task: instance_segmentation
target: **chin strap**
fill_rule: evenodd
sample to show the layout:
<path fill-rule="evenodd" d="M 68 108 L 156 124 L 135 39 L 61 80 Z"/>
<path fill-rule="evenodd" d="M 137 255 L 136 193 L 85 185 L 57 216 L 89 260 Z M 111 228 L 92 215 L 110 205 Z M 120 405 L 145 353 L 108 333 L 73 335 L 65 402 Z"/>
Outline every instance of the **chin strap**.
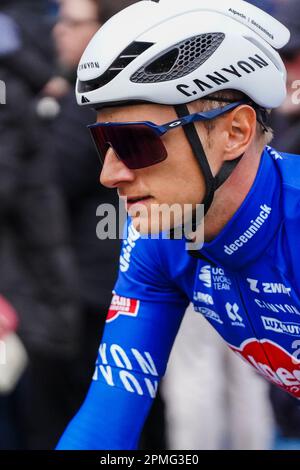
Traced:
<path fill-rule="evenodd" d="M 242 156 L 230 162 L 225 162 L 220 171 L 216 177 L 213 176 L 209 163 L 200 138 L 195 127 L 194 123 L 191 123 L 182 127 L 185 133 L 185 134 L 197 159 L 205 180 L 206 189 L 206 193 L 202 204 L 204 204 L 204 215 L 206 215 L 212 204 L 216 190 L 222 185 L 223 185 L 232 173 L 240 161 Z M 174 106 L 179 119 L 190 114 L 189 110 L 186 104 L 185 104 Z"/>
<path fill-rule="evenodd" d="M 215 190 L 215 179 L 213 175 L 200 139 L 196 130 L 196 126 L 192 123 L 182 127 L 194 153 L 197 159 L 205 180 L 206 189 L 206 193 L 203 201 L 205 214 L 207 213 L 213 201 Z M 188 107 L 184 104 L 175 106 L 175 110 L 179 119 L 190 114 Z"/>
<path fill-rule="evenodd" d="M 226 181 L 231 175 L 240 161 L 242 160 L 243 155 L 234 160 L 234 161 L 225 162 L 222 167 L 219 173 L 216 175 L 215 180 L 215 186 L 216 190 L 226 182 Z"/>

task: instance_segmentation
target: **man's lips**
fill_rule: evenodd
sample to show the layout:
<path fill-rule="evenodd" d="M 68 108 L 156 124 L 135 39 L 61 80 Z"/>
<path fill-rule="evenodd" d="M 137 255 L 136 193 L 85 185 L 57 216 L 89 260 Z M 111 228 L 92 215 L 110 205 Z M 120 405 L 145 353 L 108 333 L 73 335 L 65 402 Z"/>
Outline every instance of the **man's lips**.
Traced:
<path fill-rule="evenodd" d="M 126 209 L 128 210 L 133 206 L 137 204 L 143 204 L 151 200 L 153 198 L 150 196 L 137 196 L 135 197 L 122 197 L 122 199 L 124 199 L 126 203 Z"/>

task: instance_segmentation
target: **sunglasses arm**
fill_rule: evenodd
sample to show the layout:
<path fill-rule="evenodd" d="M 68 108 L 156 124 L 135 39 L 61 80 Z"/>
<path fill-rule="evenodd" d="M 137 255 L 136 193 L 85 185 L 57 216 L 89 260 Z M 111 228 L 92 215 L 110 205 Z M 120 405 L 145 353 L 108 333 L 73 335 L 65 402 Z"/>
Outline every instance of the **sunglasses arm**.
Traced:
<path fill-rule="evenodd" d="M 206 112 L 201 112 L 192 114 L 170 122 L 165 124 L 162 126 L 155 126 L 156 130 L 161 136 L 172 129 L 195 122 L 204 121 L 208 121 L 216 118 L 223 115 L 228 112 L 234 109 L 240 105 L 245 103 L 243 101 L 239 102 L 232 103 L 222 108 L 213 109 Z"/>

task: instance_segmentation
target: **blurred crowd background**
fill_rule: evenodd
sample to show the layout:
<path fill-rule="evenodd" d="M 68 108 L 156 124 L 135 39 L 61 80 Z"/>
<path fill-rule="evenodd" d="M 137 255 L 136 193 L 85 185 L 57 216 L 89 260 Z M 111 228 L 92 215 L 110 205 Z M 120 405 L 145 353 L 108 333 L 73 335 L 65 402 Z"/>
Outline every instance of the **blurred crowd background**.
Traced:
<path fill-rule="evenodd" d="M 135 2 L 126 0 L 0 0 L 0 80 L 6 84 L 6 99 L 4 104 L 4 88 L 0 88 L 0 379 L 0 450 L 27 449 L 53 449 L 65 427 L 81 405 L 89 386 L 117 271 L 120 242 L 111 240 L 99 241 L 96 236 L 96 209 L 102 203 L 118 204 L 117 195 L 99 185 L 100 164 L 85 126 L 95 121 L 94 111 L 77 107 L 74 92 L 77 66 L 82 53 L 90 39 L 103 23 L 119 10 Z M 172 353 L 168 371 L 143 433 L 140 445 L 144 449 L 245 449 L 300 448 L 300 404 L 287 394 L 268 385 L 240 361 L 235 359 L 199 316 L 188 311 Z M 300 154 L 300 80 L 300 40 L 300 0 L 258 0 L 252 2 L 276 15 L 291 29 L 293 41 L 281 52 L 289 73 L 287 101 L 273 116 L 274 145 L 278 150 Z"/>

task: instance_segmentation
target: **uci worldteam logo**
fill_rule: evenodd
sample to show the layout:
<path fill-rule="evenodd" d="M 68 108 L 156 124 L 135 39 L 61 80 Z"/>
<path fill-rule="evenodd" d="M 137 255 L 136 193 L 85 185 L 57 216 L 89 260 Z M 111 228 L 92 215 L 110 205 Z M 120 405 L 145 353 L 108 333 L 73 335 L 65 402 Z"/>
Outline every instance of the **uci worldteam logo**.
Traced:
<path fill-rule="evenodd" d="M 215 290 L 219 291 L 223 290 L 230 291 L 232 283 L 231 279 L 227 276 L 222 268 L 218 267 L 213 267 L 209 265 L 206 265 L 201 268 L 198 276 L 203 286 L 209 289 L 213 288 Z"/>
<path fill-rule="evenodd" d="M 136 317 L 138 313 L 140 304 L 139 300 L 122 297 L 115 294 L 113 297 L 107 316 L 106 323 L 109 323 L 117 319 L 121 315 Z"/>
<path fill-rule="evenodd" d="M 202 267 L 199 276 L 199 280 L 203 283 L 205 287 L 210 288 L 212 287 L 211 267 L 212 266 L 207 265 Z"/>

